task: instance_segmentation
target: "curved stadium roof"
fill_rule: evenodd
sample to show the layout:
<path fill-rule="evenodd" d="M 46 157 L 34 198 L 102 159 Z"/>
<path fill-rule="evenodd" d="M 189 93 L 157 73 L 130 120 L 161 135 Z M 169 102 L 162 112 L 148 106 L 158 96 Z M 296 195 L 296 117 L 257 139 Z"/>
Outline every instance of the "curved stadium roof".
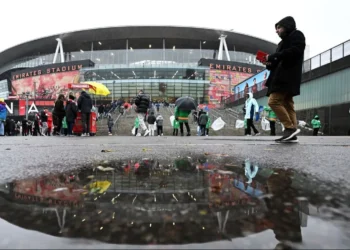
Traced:
<path fill-rule="evenodd" d="M 202 41 L 202 49 L 218 50 L 219 46 L 219 37 L 221 33 L 227 35 L 226 41 L 229 49 L 239 51 L 255 54 L 259 49 L 270 53 L 275 52 L 276 44 L 259 38 L 239 33 L 214 29 L 189 27 L 161 26 L 124 26 L 122 27 L 113 27 L 84 30 L 59 34 L 46 37 L 23 43 L 8 49 L 0 53 L 0 66 L 12 61 L 28 56 L 39 55 L 54 53 L 57 45 L 56 38 L 61 38 L 63 42 L 63 47 L 65 52 L 79 51 L 82 49 L 87 51 L 91 49 L 91 42 L 94 42 L 94 50 L 126 49 L 126 40 L 128 39 L 129 43 L 129 47 L 133 47 L 133 49 L 148 49 L 150 44 L 152 44 L 152 49 L 163 48 L 163 39 L 165 39 L 165 47 L 171 49 L 175 46 L 179 49 L 192 49 L 199 48 L 200 41 Z"/>

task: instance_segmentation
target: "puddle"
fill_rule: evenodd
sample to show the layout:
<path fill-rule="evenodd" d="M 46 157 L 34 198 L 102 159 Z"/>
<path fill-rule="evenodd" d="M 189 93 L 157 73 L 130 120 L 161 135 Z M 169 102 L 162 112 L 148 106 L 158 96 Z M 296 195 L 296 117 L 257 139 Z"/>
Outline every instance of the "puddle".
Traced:
<path fill-rule="evenodd" d="M 285 249 L 288 245 L 298 249 L 313 248 L 347 248 L 350 244 L 349 228 L 346 223 L 350 219 L 348 191 L 341 188 L 338 184 L 321 182 L 310 176 L 290 170 L 264 166 L 249 161 L 237 162 L 229 158 L 220 163 L 205 156 L 178 158 L 171 162 L 162 162 L 152 159 L 133 160 L 116 162 L 104 162 L 93 167 L 89 167 L 62 174 L 46 176 L 34 179 L 19 180 L 1 185 L 0 190 L 0 218 L 25 230 L 32 230 L 61 238 L 93 240 L 103 243 L 144 246 L 151 244 L 155 246 L 180 244 L 197 248 L 254 248 Z M 1 244 L 11 248 L 16 243 L 7 238 Z M 9 225 L 0 222 L 1 231 L 6 232 Z M 28 236 L 25 242 L 36 241 L 34 236 Z"/>

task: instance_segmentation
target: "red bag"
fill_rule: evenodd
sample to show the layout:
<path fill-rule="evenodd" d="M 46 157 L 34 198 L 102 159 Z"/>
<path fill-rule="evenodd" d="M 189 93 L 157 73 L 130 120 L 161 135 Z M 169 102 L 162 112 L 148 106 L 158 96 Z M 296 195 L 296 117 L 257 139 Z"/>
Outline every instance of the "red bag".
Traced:
<path fill-rule="evenodd" d="M 266 57 L 268 54 L 264 52 L 259 50 L 256 55 L 256 59 L 260 61 L 261 62 L 266 62 Z"/>

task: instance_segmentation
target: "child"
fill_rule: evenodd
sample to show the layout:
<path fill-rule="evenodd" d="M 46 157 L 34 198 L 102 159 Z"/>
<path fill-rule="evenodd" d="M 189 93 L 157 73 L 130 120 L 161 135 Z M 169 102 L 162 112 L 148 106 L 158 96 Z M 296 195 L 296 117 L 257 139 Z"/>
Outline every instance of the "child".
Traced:
<path fill-rule="evenodd" d="M 134 123 L 135 132 L 135 136 L 142 136 L 140 135 L 142 134 L 138 133 L 138 129 L 140 125 L 138 116 L 136 116 Z"/>
<path fill-rule="evenodd" d="M 157 129 L 157 135 L 159 136 L 163 136 L 163 120 L 164 120 L 161 114 L 158 114 L 157 119 L 156 117 Z"/>
<path fill-rule="evenodd" d="M 112 128 L 114 124 L 114 122 L 111 114 L 109 112 L 107 121 L 108 127 L 109 132 L 108 135 L 112 135 Z"/>
<path fill-rule="evenodd" d="M 173 136 L 178 135 L 178 131 L 180 124 L 179 126 L 179 121 L 174 119 L 173 124 L 173 129 L 174 127 L 173 132 Z"/>

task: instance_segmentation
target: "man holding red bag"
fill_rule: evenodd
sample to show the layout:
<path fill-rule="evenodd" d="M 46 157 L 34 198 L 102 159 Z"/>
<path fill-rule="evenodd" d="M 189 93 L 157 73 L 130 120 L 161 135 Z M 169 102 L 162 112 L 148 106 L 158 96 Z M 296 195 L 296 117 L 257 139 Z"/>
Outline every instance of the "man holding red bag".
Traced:
<path fill-rule="evenodd" d="M 262 61 L 270 72 L 266 85 L 268 89 L 267 96 L 269 96 L 268 104 L 275 113 L 285 128 L 283 136 L 275 141 L 278 142 L 282 142 L 287 141 L 292 142 L 297 140 L 296 135 L 301 132 L 297 127 L 297 120 L 294 105 L 293 97 L 300 95 L 300 88 L 302 72 L 302 68 L 304 59 L 305 41 L 304 35 L 301 31 L 297 30 L 295 20 L 289 16 L 275 24 L 276 32 L 282 40 L 278 45 L 276 53 L 266 56 L 266 61 Z"/>

